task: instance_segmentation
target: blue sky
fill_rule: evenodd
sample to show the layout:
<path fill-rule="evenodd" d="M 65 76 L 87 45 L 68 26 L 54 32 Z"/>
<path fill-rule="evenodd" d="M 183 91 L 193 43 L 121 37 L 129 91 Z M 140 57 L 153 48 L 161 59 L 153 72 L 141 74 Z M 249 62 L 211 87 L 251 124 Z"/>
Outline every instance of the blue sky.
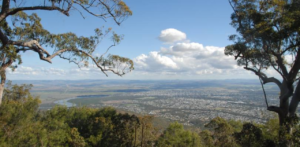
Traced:
<path fill-rule="evenodd" d="M 232 10 L 229 4 L 226 0 L 155 0 L 151 1 L 141 0 L 125 0 L 126 4 L 132 9 L 133 15 L 123 22 L 121 26 L 117 26 L 111 19 L 106 22 L 102 20 L 86 14 L 84 20 L 76 10 L 71 11 L 69 18 L 57 12 L 46 12 L 38 11 L 39 16 L 42 18 L 42 23 L 46 29 L 53 33 L 75 32 L 78 35 L 89 36 L 94 34 L 93 30 L 98 27 L 112 27 L 115 32 L 124 35 L 124 40 L 117 46 L 111 49 L 110 53 L 128 57 L 134 60 L 135 64 L 135 70 L 121 78 L 111 74 L 106 78 L 99 70 L 94 67 L 80 69 L 75 65 L 56 57 L 51 64 L 41 61 L 34 52 L 23 53 L 23 64 L 14 72 L 9 71 L 8 79 L 12 80 L 19 79 L 65 79 L 70 80 L 83 79 L 188 79 L 225 79 L 248 78 L 257 78 L 252 74 L 245 71 L 240 67 L 238 67 L 232 57 L 226 57 L 223 52 L 225 46 L 231 44 L 227 37 L 235 33 L 235 29 L 230 26 L 230 17 Z M 100 54 L 111 44 L 109 36 L 98 46 L 96 52 Z"/>

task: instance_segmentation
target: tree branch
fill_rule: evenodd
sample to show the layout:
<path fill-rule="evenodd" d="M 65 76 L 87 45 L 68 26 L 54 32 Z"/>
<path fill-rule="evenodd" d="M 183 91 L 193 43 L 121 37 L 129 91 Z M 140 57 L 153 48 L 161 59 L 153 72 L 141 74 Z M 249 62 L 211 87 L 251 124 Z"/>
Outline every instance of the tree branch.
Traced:
<path fill-rule="evenodd" d="M 263 85 L 264 85 L 260 77 L 259 80 L 261 84 L 263 90 L 265 101 L 267 108 L 269 107 L 268 104 L 266 93 Z"/>
<path fill-rule="evenodd" d="M 102 18 L 107 18 L 104 16 L 109 15 L 107 13 L 101 14 L 96 14 L 92 12 L 89 10 L 87 10 L 89 9 L 85 7 L 81 4 L 79 2 L 78 4 L 75 0 L 74 3 L 79 5 L 80 6 L 86 11 L 90 14 L 97 17 Z M 80 13 L 81 13 L 81 12 L 80 11 Z"/>
<path fill-rule="evenodd" d="M 51 61 L 51 59 L 58 55 L 59 55 L 67 51 L 79 52 L 84 54 L 89 57 L 100 70 L 107 76 L 108 76 L 106 72 L 107 71 L 113 72 L 115 74 L 119 76 L 122 76 L 126 73 L 124 72 L 121 73 L 117 71 L 110 68 L 107 69 L 107 68 L 101 66 L 93 56 L 86 52 L 82 50 L 76 49 L 62 49 L 58 51 L 50 56 L 49 56 L 46 58 L 44 59 Z M 113 46 L 108 47 L 110 48 Z M 66 59 L 65 57 L 64 59 Z"/>
<path fill-rule="evenodd" d="M 111 11 L 110 7 L 103 2 L 104 1 L 99 0 L 100 3 L 106 8 L 108 12 L 111 16 L 111 18 L 112 16 L 114 20 L 119 26 L 120 24 L 121 23 L 117 21 L 115 16 Z"/>
<path fill-rule="evenodd" d="M 284 64 L 283 60 L 281 56 L 281 54 L 275 53 L 275 52 L 271 50 L 271 53 L 277 58 L 276 62 L 280 68 L 282 72 L 283 76 L 283 77 L 285 80 L 288 76 L 288 74 L 286 66 Z"/>
<path fill-rule="evenodd" d="M 299 80 L 294 94 L 291 100 L 289 108 L 289 114 L 290 116 L 294 116 L 296 112 L 300 99 L 300 83 Z"/>
<path fill-rule="evenodd" d="M 294 64 L 290 70 L 289 74 L 288 75 L 288 81 L 289 81 L 293 82 L 295 78 L 296 78 L 300 68 L 300 49 L 298 49 L 296 58 L 294 62 Z"/>
<path fill-rule="evenodd" d="M 5 46 L 8 42 L 9 40 L 7 36 L 3 33 L 1 29 L 0 30 L 0 39 L 2 43 L 2 46 Z"/>
<path fill-rule="evenodd" d="M 50 55 L 43 47 L 41 47 L 37 40 L 30 40 L 32 41 L 25 42 L 15 41 L 17 42 L 13 41 L 10 41 L 9 44 L 14 45 L 25 48 L 25 47 L 30 48 L 26 50 L 32 50 L 38 53 L 41 60 L 48 61 L 46 62 L 53 63 L 48 58 L 45 58 L 47 57 L 51 56 Z M 25 49 L 18 49 L 17 52 L 22 51 L 22 50 L 25 51 Z M 45 55 L 47 56 L 45 57 L 44 58 L 44 54 L 47 54 Z"/>
<path fill-rule="evenodd" d="M 31 10 L 46 10 L 51 11 L 56 10 L 62 13 L 67 16 L 69 16 L 70 5 L 68 8 L 68 9 L 65 10 L 58 7 L 46 6 L 34 6 L 32 7 L 23 7 L 12 9 L 6 14 L 6 16 L 13 15 L 20 11 Z"/>
<path fill-rule="evenodd" d="M 2 7 L 0 15 L 1 13 L 1 16 L 9 11 L 10 1 L 11 0 L 3 0 L 2 3 Z"/>
<path fill-rule="evenodd" d="M 106 52 L 101 55 L 101 59 L 106 53 L 107 55 L 107 53 L 110 49 L 111 48 L 116 45 L 114 44 L 112 45 L 111 46 L 107 48 Z"/>
<path fill-rule="evenodd" d="M 50 56 L 50 54 L 41 46 L 37 40 L 30 40 L 32 41 L 24 42 L 17 41 L 15 42 L 11 42 L 10 44 L 23 47 L 27 47 L 29 48 L 41 50 L 41 52 L 47 55 L 48 56 Z"/>
<path fill-rule="evenodd" d="M 276 106 L 269 106 L 267 110 L 275 112 L 279 114 L 283 113 L 282 112 L 281 108 Z"/>
<path fill-rule="evenodd" d="M 278 79 L 277 79 L 273 77 L 269 77 L 269 78 L 264 74 L 262 72 L 254 70 L 254 69 L 246 67 L 244 67 L 244 69 L 254 72 L 263 82 L 263 84 L 270 83 L 271 83 L 271 82 L 276 84 L 280 89 L 282 84 Z"/>

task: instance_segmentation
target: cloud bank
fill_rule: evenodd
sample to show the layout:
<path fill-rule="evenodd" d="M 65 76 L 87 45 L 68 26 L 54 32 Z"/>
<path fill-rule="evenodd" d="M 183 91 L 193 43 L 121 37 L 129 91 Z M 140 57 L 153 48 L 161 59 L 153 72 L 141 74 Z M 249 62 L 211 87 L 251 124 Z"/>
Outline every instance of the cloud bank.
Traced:
<path fill-rule="evenodd" d="M 190 42 L 186 40 L 187 38 L 184 32 L 174 29 L 168 29 L 161 31 L 159 38 L 163 43 L 173 43 L 166 47 L 162 47 L 155 51 L 150 52 L 147 54 L 142 54 L 135 58 L 134 59 L 136 71 L 141 72 L 141 71 L 146 72 L 154 75 L 159 73 L 160 75 L 165 74 L 170 74 L 174 75 L 189 76 L 210 78 L 214 78 L 218 79 L 218 75 L 221 78 L 236 78 L 231 75 L 248 76 L 250 73 L 241 68 L 236 65 L 236 62 L 233 57 L 227 56 L 224 55 L 224 47 L 206 46 L 196 42 Z"/>

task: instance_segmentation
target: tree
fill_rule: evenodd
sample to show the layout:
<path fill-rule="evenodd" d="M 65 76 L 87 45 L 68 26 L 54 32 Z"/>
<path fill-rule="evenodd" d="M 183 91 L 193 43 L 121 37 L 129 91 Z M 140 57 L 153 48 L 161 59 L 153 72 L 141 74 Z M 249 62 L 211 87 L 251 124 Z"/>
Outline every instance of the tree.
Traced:
<path fill-rule="evenodd" d="M 209 123 L 205 125 L 206 128 L 210 128 L 213 132 L 212 138 L 213 136 L 214 140 L 214 146 L 230 147 L 234 147 L 238 146 L 236 143 L 235 139 L 233 136 L 234 130 L 233 128 L 227 121 L 220 117 L 215 117 L 217 118 L 212 119 Z M 205 142 L 210 146 L 212 142 L 208 132 L 203 132 L 206 133 L 201 135 L 203 136 L 204 135 L 205 138 L 202 138 L 206 140 Z"/>
<path fill-rule="evenodd" d="M 235 28 L 239 35 L 232 35 L 228 38 L 235 43 L 225 47 L 225 53 L 227 55 L 234 56 L 239 66 L 243 66 L 247 70 L 252 72 L 259 77 L 263 89 L 264 84 L 273 83 L 277 85 L 280 90 L 279 99 L 279 106 L 269 106 L 267 100 L 266 94 L 264 91 L 267 110 L 278 113 L 280 125 L 286 128 L 288 133 L 290 130 L 292 120 L 296 117 L 296 112 L 300 98 L 300 84 L 299 80 L 300 58 L 300 37 L 299 33 L 300 21 L 300 0 L 229 0 L 230 3 L 234 11 L 231 17 L 231 25 Z M 268 76 L 265 71 L 270 69 L 270 68 L 278 73 L 280 78 L 272 77 Z M 288 58 L 292 61 L 287 60 Z"/>
<path fill-rule="evenodd" d="M 78 147 L 89 146 L 93 147 L 104 146 L 114 147 L 125 146 L 133 146 L 134 141 L 135 131 L 139 126 L 139 120 L 137 116 L 127 114 L 117 113 L 115 109 L 110 107 L 99 109 L 84 107 L 76 107 L 68 108 L 65 106 L 56 106 L 49 110 L 40 112 L 39 107 L 40 100 L 31 96 L 30 91 L 32 85 L 13 85 L 9 82 L 5 89 L 3 103 L 0 108 L 0 146 L 71 146 Z"/>
<path fill-rule="evenodd" d="M 137 145 L 140 144 L 140 147 L 149 147 L 153 146 L 154 143 L 157 138 L 158 137 L 156 137 L 158 133 L 156 128 L 154 128 L 153 124 L 154 116 L 150 115 L 146 115 L 144 116 L 140 116 L 139 119 L 139 123 L 140 125 L 138 133 L 138 137 L 137 137 L 140 142 Z M 134 145 L 135 147 L 136 145 L 136 144 Z"/>
<path fill-rule="evenodd" d="M 29 91 L 31 86 L 27 85 L 23 85 L 19 86 L 9 84 L 9 87 L 6 88 L 6 92 L 4 94 L 4 99 L 3 104 L 0 108 L 0 146 L 19 146 L 26 143 L 28 146 L 32 146 L 35 144 L 41 144 L 45 141 L 45 133 L 42 125 L 38 122 L 31 122 L 36 119 L 36 113 L 40 102 L 41 101 L 37 98 L 32 97 Z M 37 135 L 41 138 L 32 137 Z"/>
<path fill-rule="evenodd" d="M 117 75 L 121 76 L 130 71 L 133 70 L 133 61 L 127 58 L 114 55 L 106 55 L 110 48 L 118 44 L 122 40 L 122 36 L 112 33 L 112 40 L 113 44 L 100 56 L 92 56 L 97 46 L 100 42 L 108 33 L 112 32 L 111 28 L 104 30 L 97 28 L 95 30 L 95 35 L 88 37 L 78 36 L 73 33 L 54 34 L 43 28 L 40 18 L 37 13 L 41 11 L 57 11 L 64 15 L 69 16 L 71 10 L 77 10 L 81 15 L 85 14 L 83 12 L 101 19 L 105 20 L 109 18 L 113 19 L 116 24 L 120 25 L 128 16 L 132 15 L 132 12 L 128 6 L 121 0 L 42 0 L 40 5 L 35 5 L 35 4 L 23 6 L 24 5 L 23 1 L 9 0 L 2 0 L 0 16 L 0 73 L 1 77 L 0 90 L 0 104 L 1 104 L 4 85 L 6 80 L 6 70 L 9 66 L 13 69 L 23 62 L 20 53 L 23 52 L 33 51 L 39 55 L 40 60 L 52 63 L 52 59 L 57 56 L 68 61 L 76 64 L 80 67 L 84 66 L 88 66 L 90 61 L 94 64 L 107 76 L 106 72 L 110 71 Z M 49 54 L 51 49 L 54 54 Z"/>
<path fill-rule="evenodd" d="M 185 130 L 184 131 L 183 125 L 177 122 L 173 122 L 175 123 L 171 123 L 167 129 L 166 129 L 162 135 L 158 140 L 157 145 L 159 147 L 197 147 L 201 146 L 200 138 L 198 134 L 197 133 Z"/>
<path fill-rule="evenodd" d="M 256 146 L 257 147 L 262 146 L 266 146 L 262 143 L 264 143 L 262 132 L 259 128 L 254 125 L 250 123 L 245 123 L 241 132 L 237 133 L 234 134 L 235 137 L 237 141 L 241 146 L 246 147 Z"/>

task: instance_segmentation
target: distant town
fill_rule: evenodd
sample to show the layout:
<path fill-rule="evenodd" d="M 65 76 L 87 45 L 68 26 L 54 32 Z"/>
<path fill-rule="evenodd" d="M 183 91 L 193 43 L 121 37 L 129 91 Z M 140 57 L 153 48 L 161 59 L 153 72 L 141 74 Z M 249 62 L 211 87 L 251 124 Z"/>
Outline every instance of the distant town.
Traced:
<path fill-rule="evenodd" d="M 253 91 L 246 95 L 242 92 L 215 88 L 210 90 L 207 89 L 203 90 L 158 90 L 145 92 L 133 93 L 124 93 L 119 96 L 135 98 L 132 100 L 117 100 L 105 101 L 97 106 L 110 106 L 120 109 L 142 114 L 147 114 L 165 118 L 175 121 L 178 121 L 189 126 L 194 125 L 193 122 L 197 122 L 197 120 L 204 122 L 208 121 L 218 116 L 230 120 L 253 121 L 257 123 L 262 123 L 272 116 L 272 114 L 266 110 L 266 108 L 262 94 L 257 91 Z M 272 95 L 272 97 L 276 97 L 276 95 Z M 269 99 L 273 101 L 275 99 Z M 98 105 L 91 105 L 96 106 Z"/>
<path fill-rule="evenodd" d="M 49 109 L 57 104 L 66 105 L 69 107 L 76 106 L 85 106 L 99 108 L 110 106 L 120 110 L 132 113 L 144 115 L 152 115 L 159 118 L 163 118 L 172 121 L 177 121 L 187 126 L 197 126 L 202 125 L 215 117 L 219 116 L 228 120 L 236 120 L 259 123 L 263 123 L 267 120 L 276 116 L 275 114 L 267 110 L 264 95 L 260 84 L 258 80 L 209 80 L 187 81 L 180 80 L 168 81 L 130 81 L 124 80 L 120 81 L 114 80 L 89 80 L 85 81 L 16 81 L 16 83 L 32 83 L 34 86 L 32 93 L 41 98 L 42 102 L 41 108 L 45 109 Z M 279 91 L 276 85 L 265 85 L 265 89 L 267 96 L 268 105 L 278 105 L 278 97 Z"/>

